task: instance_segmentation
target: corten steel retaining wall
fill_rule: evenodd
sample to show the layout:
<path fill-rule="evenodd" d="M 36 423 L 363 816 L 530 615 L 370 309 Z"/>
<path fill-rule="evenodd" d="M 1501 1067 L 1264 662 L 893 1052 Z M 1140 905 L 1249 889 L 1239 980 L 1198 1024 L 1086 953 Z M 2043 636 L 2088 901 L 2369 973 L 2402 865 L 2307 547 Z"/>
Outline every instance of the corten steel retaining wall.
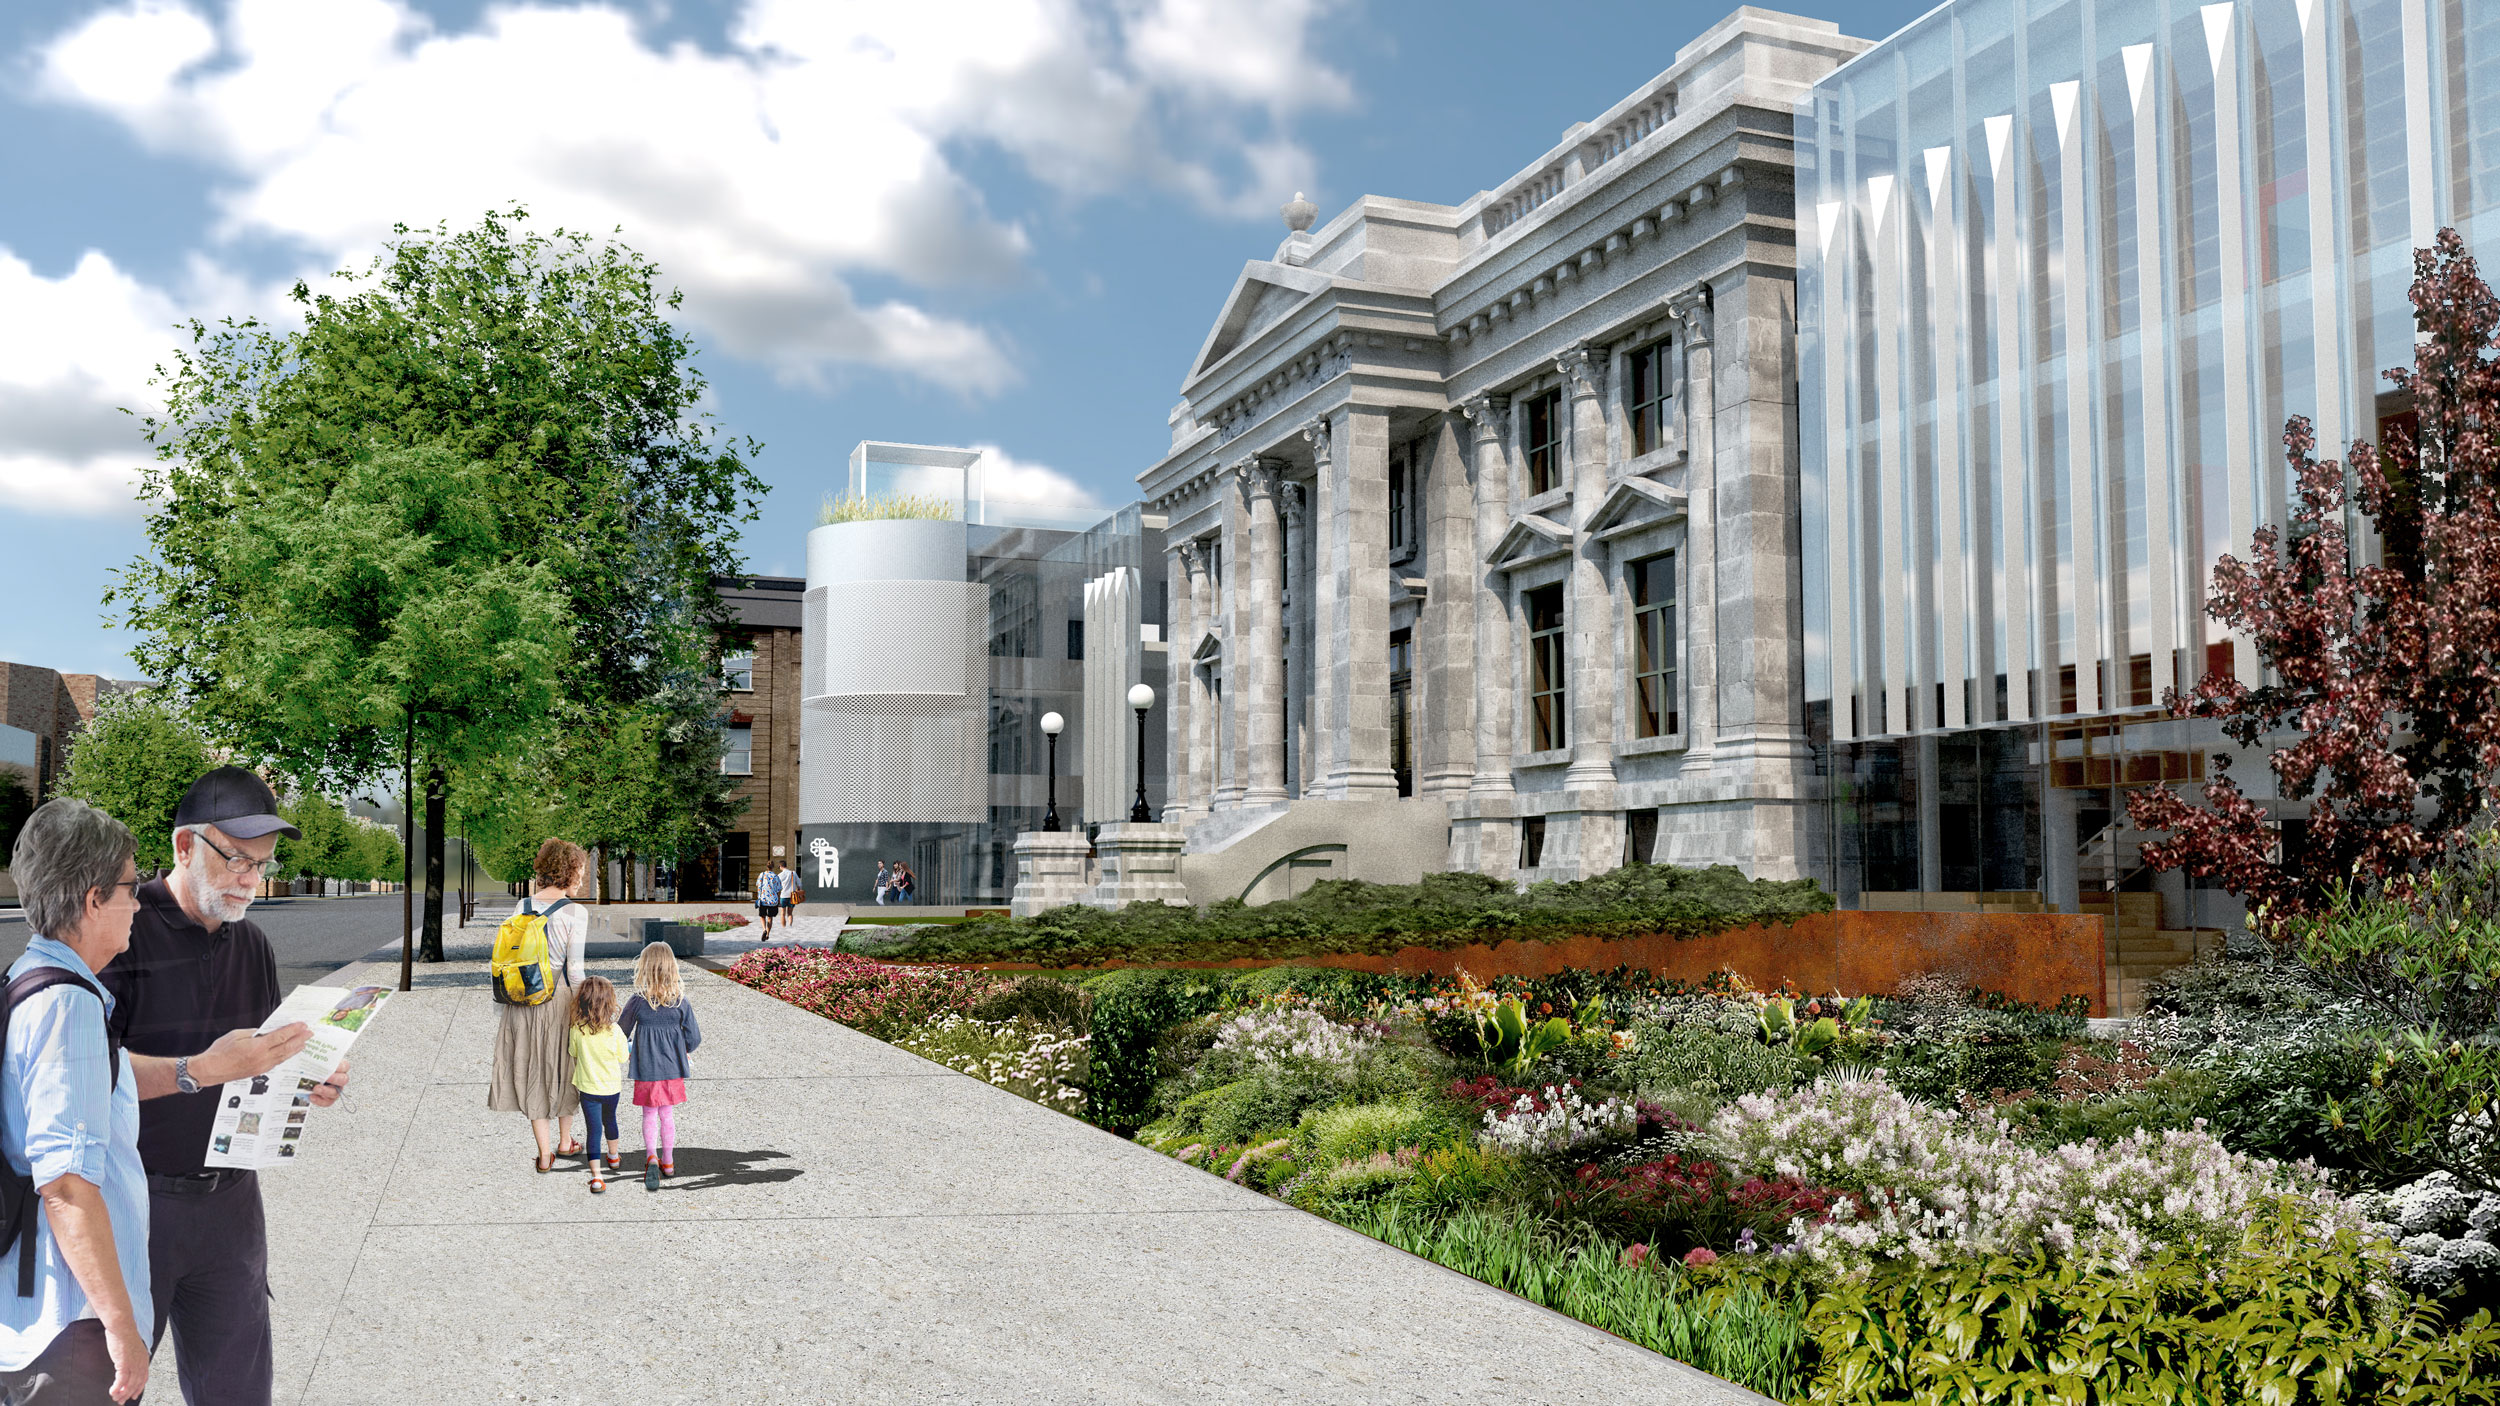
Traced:
<path fill-rule="evenodd" d="M 1450 975 L 1462 968 L 1476 977 L 1540 976 L 1571 969 L 1604 970 L 1625 966 L 1692 981 L 1731 967 L 1759 990 L 1790 983 L 1809 993 L 1892 995 L 1906 979 L 1937 972 L 2033 1005 L 2052 1006 L 2071 995 L 2087 998 L 2092 1016 L 2104 1016 L 2106 972 L 2103 919 L 2093 915 L 2061 915 L 1842 911 L 1806 916 L 1792 923 L 1751 926 L 1688 938 L 1660 935 L 1627 939 L 1573 938 L 1556 941 L 1514 941 L 1441 950 L 1411 947 L 1386 955 L 1345 955 L 1144 964 L 1177 968 L 1242 969 L 1291 964 L 1385 973 Z M 1041 969 L 1038 963 L 975 963 L 1000 971 Z"/>

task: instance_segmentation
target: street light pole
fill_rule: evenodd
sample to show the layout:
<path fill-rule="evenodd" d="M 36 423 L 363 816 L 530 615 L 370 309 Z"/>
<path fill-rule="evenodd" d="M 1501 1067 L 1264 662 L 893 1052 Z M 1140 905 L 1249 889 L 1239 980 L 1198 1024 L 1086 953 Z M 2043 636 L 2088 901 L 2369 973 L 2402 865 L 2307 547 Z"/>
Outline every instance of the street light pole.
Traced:
<path fill-rule="evenodd" d="M 1047 740 L 1048 754 L 1048 798 L 1041 828 L 1044 833 L 1056 833 L 1062 830 L 1062 823 L 1056 809 L 1055 795 L 1056 773 L 1056 742 L 1065 725 L 1062 715 L 1056 712 L 1047 712 L 1040 721 L 1040 727 Z"/>
<path fill-rule="evenodd" d="M 1145 781 L 1145 753 L 1147 733 L 1147 715 L 1155 700 L 1155 691 L 1148 685 L 1141 683 L 1132 687 L 1127 696 L 1128 703 L 1136 713 L 1138 729 L 1137 764 L 1137 793 L 1129 818 L 1132 823 L 1151 823 L 1154 817 L 1148 802 Z"/>

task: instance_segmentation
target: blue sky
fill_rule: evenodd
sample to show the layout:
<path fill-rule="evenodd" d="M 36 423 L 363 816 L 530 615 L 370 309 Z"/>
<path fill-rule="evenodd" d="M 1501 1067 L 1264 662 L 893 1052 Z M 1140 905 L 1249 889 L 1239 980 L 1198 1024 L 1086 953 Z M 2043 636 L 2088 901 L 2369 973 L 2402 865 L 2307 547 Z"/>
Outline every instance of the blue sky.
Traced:
<path fill-rule="evenodd" d="M 519 200 L 550 223 L 615 226 L 683 289 L 722 428 L 764 442 L 756 468 L 772 489 L 744 544 L 750 569 L 796 574 L 816 507 L 860 438 L 992 445 L 1036 498 L 1118 504 L 1164 447 L 1179 382 L 1243 259 L 1269 255 L 1283 231 L 1274 207 L 1301 189 L 1328 215 L 1363 191 L 1452 203 L 1501 180 L 1660 69 L 1731 3 L 1431 0 L 750 0 L 737 4 L 496 4 L 378 0 L 13 0 L 0 17 L 0 303 L 0 659 L 78 671 L 135 672 L 98 601 L 114 570 L 146 548 L 132 472 L 144 454 L 134 420 L 178 318 L 276 311 L 285 285 L 360 260 L 394 220 L 420 225 Z M 1877 38 L 1917 16 L 1924 3 L 1808 1 L 1783 7 Z"/>

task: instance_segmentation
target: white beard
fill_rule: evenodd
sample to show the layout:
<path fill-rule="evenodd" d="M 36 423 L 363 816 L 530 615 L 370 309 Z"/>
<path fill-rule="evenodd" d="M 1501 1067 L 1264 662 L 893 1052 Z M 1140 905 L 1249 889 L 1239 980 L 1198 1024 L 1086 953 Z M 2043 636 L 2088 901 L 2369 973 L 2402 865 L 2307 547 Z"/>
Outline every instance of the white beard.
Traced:
<path fill-rule="evenodd" d="M 199 862 L 195 859 L 175 870 L 174 880 L 182 889 L 182 896 L 188 900 L 188 906 L 222 924 L 243 920 L 251 903 L 251 898 L 236 899 L 216 891 L 206 878 L 197 872 L 195 866 Z"/>

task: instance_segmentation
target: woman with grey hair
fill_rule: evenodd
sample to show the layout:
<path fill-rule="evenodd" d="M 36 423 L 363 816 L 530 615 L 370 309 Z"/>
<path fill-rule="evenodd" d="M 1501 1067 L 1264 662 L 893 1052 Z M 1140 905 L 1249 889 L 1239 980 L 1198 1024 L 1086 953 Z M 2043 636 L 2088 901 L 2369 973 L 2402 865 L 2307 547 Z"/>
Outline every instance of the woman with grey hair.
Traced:
<path fill-rule="evenodd" d="M 124 825 L 84 802 L 58 798 L 35 811 L 15 843 L 12 868 L 31 935 L 25 954 L 9 969 L 5 1040 L 0 1042 L 0 1152 L 7 1160 L 12 1194 L 31 1188 L 41 1200 L 18 1211 L 28 1222 L 0 1260 L 0 1399 L 75 1406 L 132 1401 L 147 1385 L 153 1313 L 148 1242 L 149 1188 L 139 1153 L 139 1080 L 107 1029 L 110 1000 L 95 975 L 125 950 L 138 905 L 133 836 Z"/>

